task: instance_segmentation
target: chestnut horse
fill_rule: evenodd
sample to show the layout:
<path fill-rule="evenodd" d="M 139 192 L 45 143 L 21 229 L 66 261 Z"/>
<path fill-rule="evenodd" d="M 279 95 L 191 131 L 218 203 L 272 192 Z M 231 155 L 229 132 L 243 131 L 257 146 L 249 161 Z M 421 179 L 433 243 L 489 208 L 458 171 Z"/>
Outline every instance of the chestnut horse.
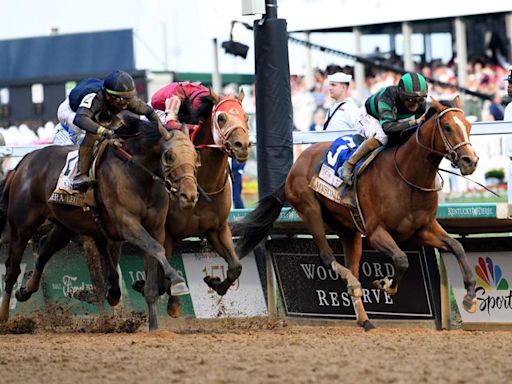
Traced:
<path fill-rule="evenodd" d="M 164 227 L 169 201 L 169 193 L 176 195 L 180 206 L 185 208 L 193 206 L 197 201 L 197 172 L 198 156 L 188 137 L 188 132 L 176 131 L 170 133 L 156 124 L 132 118 L 116 132 L 130 131 L 136 133 L 123 136 L 123 150 L 119 150 L 120 141 L 110 142 L 103 154 L 96 172 L 97 185 L 94 191 L 96 207 L 88 211 L 78 207 L 47 202 L 54 189 L 68 154 L 74 147 L 50 146 L 30 153 L 24 157 L 5 184 L 0 209 L 0 227 L 3 232 L 7 220 L 9 232 L 9 251 L 6 267 L 5 291 L 0 309 L 0 320 L 7 320 L 9 313 L 9 303 L 13 287 L 20 272 L 20 262 L 28 241 L 40 225 L 48 220 L 54 224 L 39 250 L 34 272 L 25 287 L 20 288 L 15 294 L 19 301 L 27 300 L 38 288 L 45 264 L 54 253 L 65 247 L 73 235 L 84 235 L 92 237 L 106 267 L 110 286 L 107 297 L 110 304 L 115 306 L 119 301 L 121 292 L 119 287 L 116 256 L 112 259 L 108 245 L 109 240 L 130 242 L 143 250 L 146 258 L 151 257 L 158 261 L 166 278 L 170 280 L 171 269 L 165 256 L 163 245 L 165 237 Z M 157 277 L 159 270 L 150 271 L 144 294 L 148 306 L 150 331 L 157 328 L 156 305 L 159 291 Z"/>
<path fill-rule="evenodd" d="M 438 201 L 435 185 L 438 167 L 443 157 L 447 157 L 466 175 L 475 172 L 478 159 L 469 141 L 471 126 L 460 107 L 460 100 L 458 96 L 454 99 L 454 107 L 446 107 L 432 98 L 432 106 L 426 114 L 426 121 L 403 144 L 383 150 L 357 181 L 357 196 L 366 226 L 366 235 L 370 245 L 378 251 L 390 257 L 395 265 L 396 275 L 374 282 L 377 287 L 391 294 L 395 294 L 401 279 L 408 267 L 407 255 L 398 247 L 397 242 L 413 238 L 420 244 L 452 252 L 458 260 L 462 272 L 467 293 L 463 301 L 464 308 L 469 312 L 476 311 L 475 281 L 463 248 L 460 243 L 448 235 L 436 220 Z M 332 201 L 313 191 L 308 184 L 318 169 L 331 143 L 318 143 L 305 150 L 293 165 L 284 184 L 270 196 L 261 200 L 257 208 L 241 221 L 234 224 L 233 233 L 241 237 L 237 243 L 238 254 L 242 257 L 257 245 L 268 233 L 286 201 L 290 203 L 305 223 L 319 249 L 320 258 L 327 267 L 340 271 L 326 238 L 325 224 L 338 235 L 344 250 L 346 263 L 354 278 L 358 279 L 362 245 L 361 234 L 357 229 L 347 208 Z M 367 320 L 366 314 L 358 314 L 358 323 L 367 329 L 373 327 Z M 352 276 L 341 270 L 348 279 Z"/>
<path fill-rule="evenodd" d="M 227 222 L 231 207 L 232 198 L 229 177 L 228 156 L 242 163 L 247 161 L 251 145 L 249 135 L 248 117 L 241 104 L 244 97 L 243 90 L 238 97 L 225 96 L 220 97 L 210 90 L 210 96 L 202 97 L 201 104 L 197 110 L 192 110 L 190 99 L 186 100 L 180 109 L 180 121 L 200 125 L 191 135 L 191 140 L 200 152 L 201 165 L 198 171 L 198 184 L 204 190 L 206 197 L 201 194 L 197 203 L 193 210 L 181 213 L 176 208 L 175 203 L 171 202 L 167 216 L 165 250 L 170 259 L 175 248 L 183 238 L 193 236 L 204 237 L 218 254 L 225 259 L 228 264 L 227 272 L 222 281 L 219 277 L 208 276 L 204 278 L 205 283 L 220 295 L 224 295 L 241 273 L 242 267 L 235 250 L 230 229 Z M 170 295 L 167 312 L 173 317 L 179 317 L 179 297 Z M 139 281 L 134 284 L 134 289 L 142 291 L 143 281 Z"/>

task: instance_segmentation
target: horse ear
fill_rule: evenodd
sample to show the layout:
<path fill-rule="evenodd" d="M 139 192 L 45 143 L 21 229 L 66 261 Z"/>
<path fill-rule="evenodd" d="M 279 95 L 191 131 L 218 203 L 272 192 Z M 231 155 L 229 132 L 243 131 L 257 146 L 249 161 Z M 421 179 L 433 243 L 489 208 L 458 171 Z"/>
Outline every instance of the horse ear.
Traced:
<path fill-rule="evenodd" d="M 214 104 L 218 104 L 220 102 L 220 98 L 211 87 L 210 90 L 210 95 L 214 103 Z"/>
<path fill-rule="evenodd" d="M 159 122 L 157 123 L 159 131 L 162 137 L 167 141 L 171 139 L 171 135 L 169 131 L 165 128 L 161 122 Z"/>
<path fill-rule="evenodd" d="M 181 130 L 187 137 L 191 136 L 189 134 L 189 129 L 187 125 L 188 124 L 182 124 L 180 128 L 180 132 Z"/>
<path fill-rule="evenodd" d="M 438 102 L 435 98 L 431 97 L 431 101 L 432 105 L 438 112 L 443 110 L 444 108 L 442 104 Z"/>
<path fill-rule="evenodd" d="M 457 108 L 461 109 L 461 102 L 460 95 L 458 95 L 454 98 L 453 103 L 454 101 L 454 106 Z"/>
<path fill-rule="evenodd" d="M 243 100 L 245 96 L 245 94 L 243 88 L 241 88 L 237 99 L 238 99 L 241 104 Z"/>

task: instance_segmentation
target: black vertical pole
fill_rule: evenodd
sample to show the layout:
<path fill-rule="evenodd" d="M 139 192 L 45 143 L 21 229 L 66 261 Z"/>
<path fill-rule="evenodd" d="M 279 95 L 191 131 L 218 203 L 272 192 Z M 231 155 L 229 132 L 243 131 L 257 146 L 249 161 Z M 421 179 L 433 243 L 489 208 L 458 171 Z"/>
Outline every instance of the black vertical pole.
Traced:
<path fill-rule="evenodd" d="M 277 18 L 277 0 L 266 0 L 266 15 L 260 20 L 254 21 L 255 51 L 256 99 L 257 149 L 258 189 L 260 199 L 269 195 L 284 181 L 293 162 L 293 139 L 292 132 L 293 128 L 288 47 L 288 37 L 286 20 Z"/>

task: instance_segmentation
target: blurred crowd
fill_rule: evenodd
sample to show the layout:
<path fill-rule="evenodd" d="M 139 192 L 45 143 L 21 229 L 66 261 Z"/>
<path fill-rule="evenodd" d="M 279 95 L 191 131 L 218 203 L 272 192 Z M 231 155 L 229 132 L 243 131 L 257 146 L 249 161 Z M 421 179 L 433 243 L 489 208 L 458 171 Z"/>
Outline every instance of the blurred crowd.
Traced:
<path fill-rule="evenodd" d="M 467 89 L 489 96 L 485 98 L 474 96 L 466 96 L 464 103 L 465 114 L 473 121 L 490 121 L 503 120 L 504 106 L 509 102 L 506 91 L 507 83 L 504 79 L 508 73 L 508 69 L 500 65 L 493 64 L 489 59 L 475 59 L 468 63 L 467 84 Z M 327 91 L 328 85 L 327 76 L 340 71 L 353 75 L 353 67 L 349 66 L 342 67 L 335 64 L 332 64 L 323 69 L 315 68 L 313 77 L 309 84 L 307 76 L 291 75 L 291 87 L 294 118 L 294 129 L 302 131 L 309 131 L 322 130 L 326 112 L 332 102 L 329 98 Z M 366 73 L 363 95 L 359 95 L 352 83 L 350 89 L 352 98 L 361 104 L 372 94 L 387 86 L 397 84 L 401 75 L 391 71 L 373 68 Z M 437 61 L 419 65 L 414 69 L 427 77 L 432 78 L 441 82 L 456 85 L 457 81 L 456 65 L 453 61 L 447 64 Z M 439 100 L 452 100 L 459 92 L 453 87 L 429 84 L 429 95 Z M 382 62 L 396 67 L 403 68 L 403 64 L 392 60 Z"/>

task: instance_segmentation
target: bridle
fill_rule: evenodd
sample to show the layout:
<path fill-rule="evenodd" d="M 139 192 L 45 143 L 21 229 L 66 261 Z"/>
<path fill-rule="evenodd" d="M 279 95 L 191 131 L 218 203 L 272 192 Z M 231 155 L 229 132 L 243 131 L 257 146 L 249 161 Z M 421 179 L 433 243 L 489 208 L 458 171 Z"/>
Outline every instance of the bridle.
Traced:
<path fill-rule="evenodd" d="M 178 157 L 175 161 L 171 163 L 167 160 L 166 155 L 168 149 L 162 152 L 161 161 L 164 177 L 163 179 L 166 190 L 169 195 L 176 196 L 179 191 L 178 185 L 185 179 L 191 179 L 193 183 L 197 185 L 197 181 L 196 168 L 194 168 L 194 173 L 186 172 L 178 176 L 173 176 L 177 170 L 187 164 Z"/>
<path fill-rule="evenodd" d="M 438 130 L 445 147 L 445 153 L 439 151 L 434 148 L 435 129 L 432 130 L 432 135 L 430 147 L 427 146 L 421 143 L 419 135 L 422 124 L 416 128 L 416 141 L 419 146 L 431 152 L 449 160 L 454 168 L 459 168 L 457 163 L 460 157 L 457 151 L 460 148 L 466 145 L 471 145 L 470 141 L 465 141 L 452 145 L 447 138 L 441 126 L 441 119 L 447 112 L 459 112 L 463 113 L 462 109 L 453 107 L 449 107 L 437 113 L 435 118 L 437 131 Z M 427 188 L 419 186 L 406 179 L 404 175 L 400 172 L 396 158 L 398 149 L 400 147 L 396 147 L 394 155 L 394 165 L 397 172 L 404 182 L 405 182 L 412 187 L 425 192 L 437 192 L 443 189 L 444 185 L 444 180 L 438 172 L 441 179 L 441 185 L 437 188 Z"/>
<path fill-rule="evenodd" d="M 249 135 L 249 130 L 247 125 L 234 123 L 228 124 L 221 128 L 218 122 L 218 117 L 220 113 L 225 113 L 233 117 L 238 121 L 245 115 L 241 102 L 235 97 L 228 96 L 221 99 L 214 107 L 211 113 L 211 124 L 212 136 L 214 140 L 214 144 L 206 144 L 196 145 L 197 149 L 206 148 L 217 148 L 225 152 L 229 155 L 233 155 L 232 149 L 225 147 L 232 133 L 238 129 L 240 129 Z M 195 130 L 191 138 L 192 142 L 193 142 L 199 130 Z"/>

